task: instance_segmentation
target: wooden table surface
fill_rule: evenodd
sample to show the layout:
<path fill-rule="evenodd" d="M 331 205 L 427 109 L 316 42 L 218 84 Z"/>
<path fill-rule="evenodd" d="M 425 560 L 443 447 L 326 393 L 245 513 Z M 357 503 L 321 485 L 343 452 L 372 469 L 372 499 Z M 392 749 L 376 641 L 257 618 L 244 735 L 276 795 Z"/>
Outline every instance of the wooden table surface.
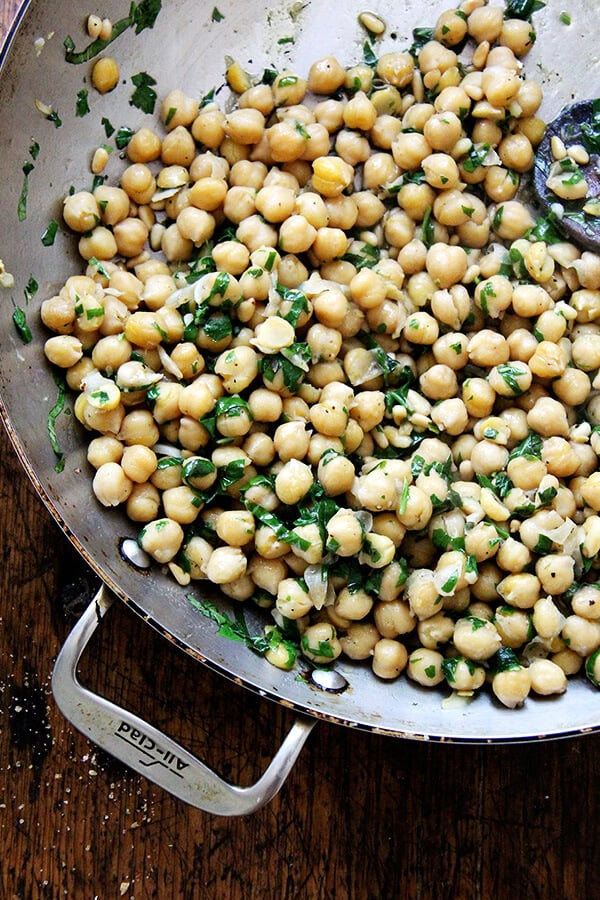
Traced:
<path fill-rule="evenodd" d="M 600 851 L 596 796 L 600 735 L 540 744 L 479 747 L 440 745 L 398 740 L 321 723 L 314 730 L 281 793 L 268 806 L 249 818 L 216 818 L 186 806 L 97 749 L 67 723 L 56 708 L 49 685 L 54 658 L 82 607 L 82 598 L 93 580 L 38 500 L 2 432 L 0 436 L 0 516 L 3 563 L 0 578 L 0 900 L 148 898 L 182 898 L 363 900 L 383 898 L 453 900 L 590 898 L 598 896 Z M 260 773 L 293 720 L 290 712 L 233 685 L 178 652 L 120 604 L 115 605 L 86 653 L 81 678 L 96 690 L 146 716 L 215 766 L 223 776 L 246 784 Z M 17 0 L 0 0 L 0 34 L 6 30 L 16 10 Z"/>

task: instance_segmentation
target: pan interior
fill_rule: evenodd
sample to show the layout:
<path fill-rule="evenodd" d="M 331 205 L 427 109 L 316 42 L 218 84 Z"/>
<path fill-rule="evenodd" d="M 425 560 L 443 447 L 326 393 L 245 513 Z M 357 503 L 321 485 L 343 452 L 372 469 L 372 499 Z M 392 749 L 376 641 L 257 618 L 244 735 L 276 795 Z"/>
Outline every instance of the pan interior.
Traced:
<path fill-rule="evenodd" d="M 56 419 L 58 441 L 67 461 L 60 473 L 47 434 L 48 416 L 58 392 L 40 347 L 46 336 L 37 321 L 40 302 L 57 291 L 67 276 L 81 271 L 72 236 L 60 224 L 53 247 L 45 247 L 41 239 L 51 219 L 61 222 L 61 200 L 71 188 L 84 189 L 91 181 L 89 166 L 92 150 L 106 142 L 103 117 L 118 127 L 146 125 L 144 114 L 129 105 L 130 89 L 103 96 L 89 90 L 90 113 L 83 118 L 76 114 L 76 98 L 89 82 L 90 64 L 70 65 L 65 62 L 63 40 L 70 34 L 77 46 L 87 43 L 79 6 L 64 2 L 49 4 L 34 0 L 24 7 L 18 26 L 7 38 L 1 61 L 2 189 L 0 196 L 0 255 L 15 281 L 13 290 L 0 289 L 0 394 L 4 419 L 13 444 L 46 505 L 88 561 L 120 598 L 130 602 L 142 616 L 186 650 L 235 680 L 271 698 L 337 722 L 403 736 L 466 741 L 509 741 L 570 734 L 600 727 L 600 706 L 596 692 L 585 680 L 571 684 L 566 696 L 529 702 L 521 711 L 507 711 L 485 696 L 453 710 L 442 706 L 444 694 L 412 685 L 404 678 L 393 684 L 379 682 L 367 667 L 346 662 L 335 666 L 349 685 L 341 692 L 322 690 L 291 673 L 279 671 L 241 645 L 216 634 L 215 625 L 192 608 L 183 589 L 156 569 L 149 572 L 135 568 L 119 553 L 122 538 L 136 536 L 136 529 L 118 512 L 100 512 L 92 494 L 84 441 L 74 417 L 63 414 Z M 362 60 L 365 34 L 357 22 L 364 5 L 352 0 L 340 7 L 325 0 L 281 4 L 274 8 L 255 0 L 220 0 L 217 10 L 186 0 L 165 4 L 153 27 L 136 36 L 130 28 L 110 48 L 121 65 L 121 80 L 130 83 L 133 75 L 144 71 L 156 79 L 158 96 L 178 86 L 198 96 L 224 87 L 225 53 L 256 74 L 269 67 L 306 72 L 312 60 L 332 53 L 346 65 Z M 535 15 L 539 39 L 527 60 L 527 67 L 541 79 L 546 97 L 543 113 L 548 120 L 571 98 L 584 95 L 600 65 L 595 47 L 598 16 L 595 0 L 573 0 L 570 11 L 574 25 L 566 41 L 552 3 Z M 405 0 L 402 8 L 383 2 L 376 9 L 389 25 L 380 51 L 409 47 L 414 27 L 432 24 L 448 3 Z M 33 341 L 23 345 L 11 322 L 14 305 L 20 306 L 32 275 L 40 287 L 26 305 Z M 115 23 L 125 15 L 123 2 L 106 0 L 102 11 Z M 27 217 L 21 221 L 17 214 L 25 176 L 28 184 Z M 40 103 L 57 112 L 61 125 L 40 113 Z M 259 629 L 259 621 L 248 612 L 248 627 Z M 232 605 L 220 596 L 214 599 L 232 614 Z"/>

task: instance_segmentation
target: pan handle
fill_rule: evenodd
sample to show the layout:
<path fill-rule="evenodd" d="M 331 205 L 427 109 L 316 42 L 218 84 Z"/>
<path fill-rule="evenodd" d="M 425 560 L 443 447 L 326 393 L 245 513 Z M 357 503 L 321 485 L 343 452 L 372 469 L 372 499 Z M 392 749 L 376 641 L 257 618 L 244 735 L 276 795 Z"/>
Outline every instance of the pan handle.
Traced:
<path fill-rule="evenodd" d="M 230 784 L 176 742 L 142 719 L 81 685 L 77 677 L 77 666 L 81 656 L 100 621 L 115 599 L 103 584 L 70 633 L 57 658 L 52 677 L 52 689 L 58 707 L 70 722 L 97 745 L 125 764 L 185 802 L 209 813 L 225 816 L 239 816 L 253 813 L 269 802 L 283 785 L 315 723 L 308 717 L 298 717 L 264 773 L 253 786 L 243 787 Z"/>

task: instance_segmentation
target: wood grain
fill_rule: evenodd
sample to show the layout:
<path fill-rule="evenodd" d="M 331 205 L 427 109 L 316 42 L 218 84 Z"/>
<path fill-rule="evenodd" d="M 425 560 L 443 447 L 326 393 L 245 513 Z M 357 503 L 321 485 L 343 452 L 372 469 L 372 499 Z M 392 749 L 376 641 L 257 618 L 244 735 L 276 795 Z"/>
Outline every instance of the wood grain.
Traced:
<path fill-rule="evenodd" d="M 51 697 L 50 682 L 53 661 L 94 582 L 36 497 L 2 431 L 0 438 L 0 517 L 2 560 L 0 583 L 0 900 L 150 898 L 253 900 L 326 900 L 398 898 L 430 900 L 534 900 L 590 898 L 598 895 L 600 855 L 596 805 L 600 736 L 522 746 L 459 747 L 397 740 L 319 723 L 282 791 L 268 807 L 244 819 L 217 819 L 185 806 L 93 747 L 62 718 Z M 110 613 L 85 656 L 81 676 L 85 684 L 140 713 L 202 755 L 226 777 L 246 784 L 262 770 L 292 721 L 288 711 L 253 696 L 182 655 L 119 604 Z M 0 26 L 5 31 L 18 5 L 12 0 L 1 0 Z"/>

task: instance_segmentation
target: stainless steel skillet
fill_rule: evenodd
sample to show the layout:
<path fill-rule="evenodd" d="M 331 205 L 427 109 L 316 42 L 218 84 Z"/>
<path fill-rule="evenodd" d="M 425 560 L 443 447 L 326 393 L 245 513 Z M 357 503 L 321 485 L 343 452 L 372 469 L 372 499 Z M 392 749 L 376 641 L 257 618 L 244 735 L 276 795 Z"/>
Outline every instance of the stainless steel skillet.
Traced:
<path fill-rule="evenodd" d="M 257 74 L 267 67 L 307 70 L 311 61 L 330 52 L 347 64 L 362 59 L 365 34 L 356 20 L 364 5 L 352 0 L 341 7 L 322 0 L 272 5 L 255 0 L 220 0 L 214 8 L 188 0 L 165 0 L 153 27 L 135 34 L 135 27 L 126 28 L 108 51 L 120 61 L 122 85 L 103 98 L 89 90 L 89 114 L 76 115 L 77 95 L 88 88 L 90 63 L 67 64 L 62 41 L 70 34 L 77 49 L 88 44 L 83 25 L 90 9 L 82 2 L 48 4 L 33 0 L 24 6 L 2 52 L 0 78 L 0 118 L 1 126 L 0 257 L 14 277 L 14 288 L 0 288 L 0 393 L 2 417 L 16 451 L 45 504 L 105 585 L 68 640 L 58 661 L 53 684 L 57 703 L 74 724 L 103 747 L 182 798 L 206 810 L 227 815 L 248 813 L 266 802 L 280 786 L 315 721 L 319 718 L 401 737 L 477 743 L 564 737 L 600 728 L 600 702 L 597 692 L 583 680 L 571 684 L 564 697 L 532 701 L 518 711 L 501 710 L 487 695 L 462 708 L 443 708 L 441 693 L 421 689 L 403 679 L 393 684 L 379 683 L 365 667 L 344 662 L 335 667 L 347 686 L 339 692 L 325 690 L 274 668 L 239 644 L 217 635 L 215 626 L 191 607 L 184 589 L 157 570 L 138 570 L 121 555 L 122 541 L 136 532 L 120 513 L 100 511 L 92 495 L 83 437 L 73 417 L 62 413 L 56 419 L 57 440 L 65 457 L 64 471 L 59 472 L 47 432 L 48 416 L 56 401 L 57 389 L 40 349 L 45 336 L 38 323 L 39 303 L 81 268 L 70 237 L 60 223 L 61 199 L 72 185 L 78 189 L 91 184 L 89 166 L 92 150 L 107 141 L 103 117 L 116 126 L 138 127 L 149 120 L 129 103 L 132 76 L 144 71 L 157 81 L 158 96 L 177 86 L 199 96 L 222 85 L 226 53 Z M 179 647 L 232 680 L 299 711 L 299 719 L 262 780 L 249 790 L 229 786 L 149 725 L 79 687 L 74 673 L 81 651 L 114 596 L 123 600 Z M 594 0 L 573 0 L 569 7 L 571 26 L 561 23 L 555 2 L 535 14 L 539 39 L 526 64 L 543 82 L 546 95 L 544 114 L 549 120 L 566 101 L 599 93 L 600 83 L 596 36 L 600 17 Z M 408 47 L 414 26 L 429 25 L 448 3 L 406 0 L 402 7 L 382 1 L 373 6 L 389 25 L 380 50 Z M 33 341 L 24 345 L 13 326 L 13 307 L 24 308 Z M 131 12 L 124 0 L 106 0 L 101 12 L 117 23 Z M 42 239 L 51 220 L 60 224 L 53 244 L 47 247 Z M 247 613 L 249 628 L 259 631 L 259 622 Z M 224 597 L 213 598 L 225 610 L 232 609 Z"/>

